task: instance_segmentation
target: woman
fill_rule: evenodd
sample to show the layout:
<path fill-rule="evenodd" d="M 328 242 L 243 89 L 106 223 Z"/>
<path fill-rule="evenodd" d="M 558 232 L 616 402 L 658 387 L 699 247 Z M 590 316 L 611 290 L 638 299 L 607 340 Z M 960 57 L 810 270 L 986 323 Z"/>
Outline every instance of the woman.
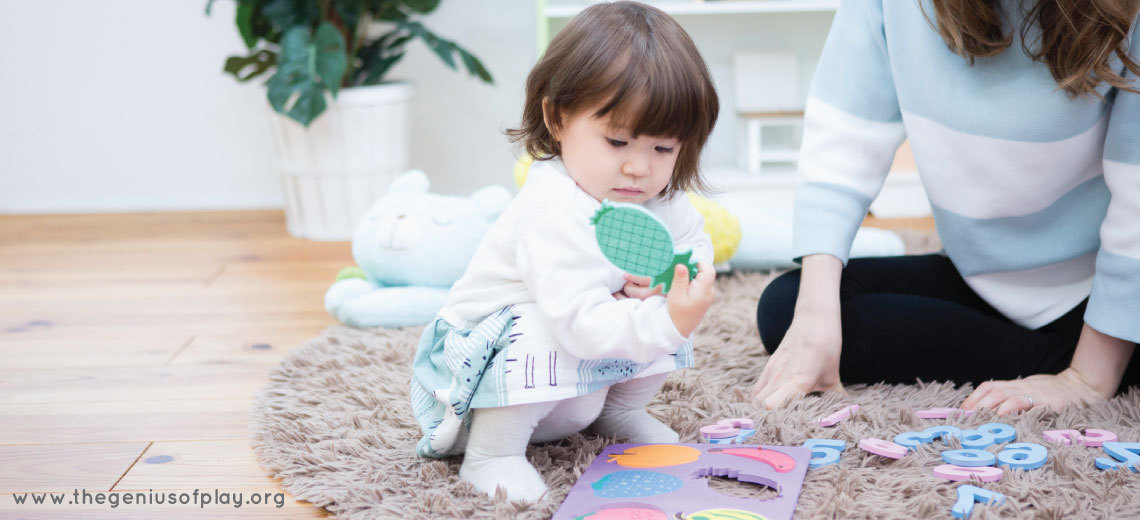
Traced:
<path fill-rule="evenodd" d="M 758 324 L 764 346 L 774 351 L 754 388 L 754 396 L 770 409 L 805 391 L 843 390 L 841 383 L 910 383 L 918 379 L 980 384 L 962 405 L 963 409 L 994 408 L 999 414 L 1106 399 L 1127 386 L 1140 384 L 1140 356 L 1132 355 L 1140 335 L 1140 81 L 1140 36 L 1135 34 L 1140 0 L 845 0 L 837 13 L 813 81 L 805 113 L 805 128 L 795 213 L 795 242 L 803 268 L 778 277 L 765 291 L 758 305 Z M 852 238 L 882 183 L 898 145 L 909 136 L 945 249 L 937 255 L 847 260 Z"/>

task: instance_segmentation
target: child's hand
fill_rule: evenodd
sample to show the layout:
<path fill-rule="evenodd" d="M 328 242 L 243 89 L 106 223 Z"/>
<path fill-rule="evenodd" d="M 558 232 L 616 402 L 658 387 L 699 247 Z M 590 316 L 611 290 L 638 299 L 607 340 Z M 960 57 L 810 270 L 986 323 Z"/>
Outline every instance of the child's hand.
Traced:
<path fill-rule="evenodd" d="M 688 337 L 696 329 L 704 315 L 715 299 L 715 272 L 711 264 L 700 262 L 698 266 L 698 273 L 694 279 L 689 279 L 687 267 L 680 265 L 676 265 L 672 287 L 666 298 L 668 311 L 677 329 L 683 336 Z"/>
<path fill-rule="evenodd" d="M 658 295 L 662 295 L 662 284 L 650 290 L 649 285 L 652 281 L 652 278 L 647 276 L 636 276 L 625 272 L 624 277 L 626 283 L 621 293 L 626 297 L 644 300 L 652 296 Z"/>

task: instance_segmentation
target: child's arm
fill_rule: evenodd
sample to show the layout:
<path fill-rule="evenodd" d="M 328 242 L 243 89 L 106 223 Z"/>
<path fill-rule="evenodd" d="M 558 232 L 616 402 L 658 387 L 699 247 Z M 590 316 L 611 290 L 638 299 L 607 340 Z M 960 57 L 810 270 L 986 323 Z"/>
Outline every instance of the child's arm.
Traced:
<path fill-rule="evenodd" d="M 712 300 L 712 268 L 708 267 L 709 274 L 690 283 L 687 289 L 670 298 L 675 304 L 661 298 L 615 300 L 608 286 L 611 267 L 596 244 L 591 227 L 576 221 L 577 213 L 561 214 L 564 208 L 549 208 L 523 231 L 517 243 L 518 269 L 554 336 L 568 353 L 583 359 L 621 358 L 641 362 L 648 362 L 673 353 L 686 341 Z"/>

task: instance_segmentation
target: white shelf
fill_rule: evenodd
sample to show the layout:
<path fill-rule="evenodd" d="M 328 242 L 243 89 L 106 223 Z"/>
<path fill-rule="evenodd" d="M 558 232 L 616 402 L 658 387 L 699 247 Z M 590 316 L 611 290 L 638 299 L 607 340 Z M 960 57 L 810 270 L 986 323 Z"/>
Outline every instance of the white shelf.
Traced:
<path fill-rule="evenodd" d="M 751 173 L 744 170 L 730 167 L 724 168 L 709 168 L 704 171 L 704 178 L 715 190 L 722 191 L 737 189 L 794 189 L 798 179 L 797 170 L 792 166 L 774 166 L 766 169 L 761 173 Z"/>
<path fill-rule="evenodd" d="M 707 15 L 730 14 L 780 13 L 819 12 L 833 12 L 839 7 L 840 0 L 711 0 L 707 1 L 687 3 L 671 2 L 651 3 L 670 15 Z M 559 4 L 557 5 L 548 5 L 545 12 L 548 18 L 571 18 L 590 4 Z"/>
<path fill-rule="evenodd" d="M 776 162 L 794 162 L 799 160 L 799 149 L 788 149 L 786 150 L 779 150 L 765 151 L 758 154 L 757 158 L 761 163 Z"/>

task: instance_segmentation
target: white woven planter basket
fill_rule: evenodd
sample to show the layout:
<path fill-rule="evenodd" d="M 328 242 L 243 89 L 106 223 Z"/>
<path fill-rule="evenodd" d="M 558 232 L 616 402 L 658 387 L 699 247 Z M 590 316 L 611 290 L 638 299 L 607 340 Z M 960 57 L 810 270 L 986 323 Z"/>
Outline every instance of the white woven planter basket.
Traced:
<path fill-rule="evenodd" d="M 393 177 L 407 169 L 408 143 L 408 105 L 412 95 L 412 87 L 404 82 L 374 86 L 349 88 L 341 91 L 325 112 L 317 117 L 308 128 L 269 109 L 277 167 L 282 176 L 288 232 L 296 237 L 325 241 L 346 241 L 351 239 L 355 225 L 373 201 L 386 190 Z"/>

